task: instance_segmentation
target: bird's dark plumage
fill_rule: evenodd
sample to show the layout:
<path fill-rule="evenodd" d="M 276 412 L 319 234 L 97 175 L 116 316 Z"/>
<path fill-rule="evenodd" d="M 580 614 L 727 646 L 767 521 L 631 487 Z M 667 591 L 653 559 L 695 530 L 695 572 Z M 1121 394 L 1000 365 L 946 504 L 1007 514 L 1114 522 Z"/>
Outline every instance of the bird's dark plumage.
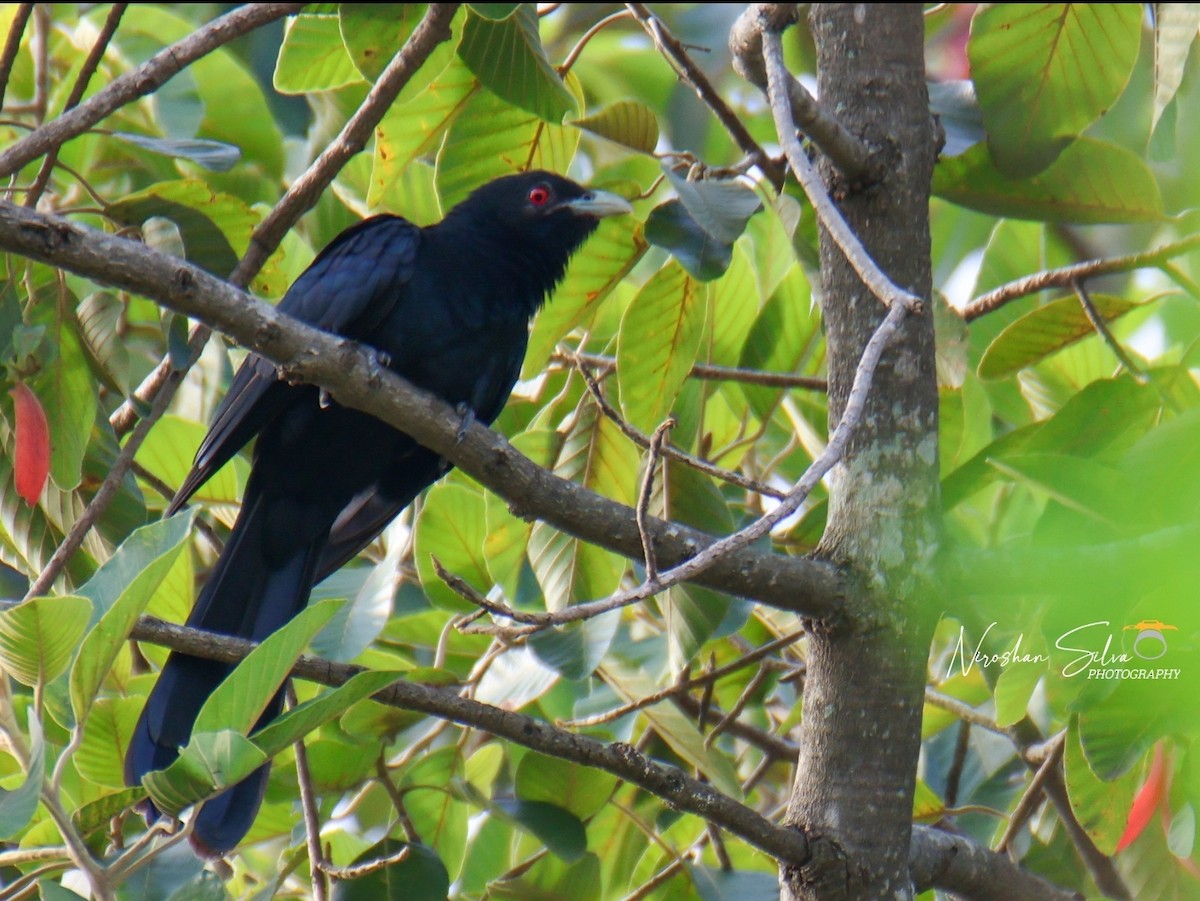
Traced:
<path fill-rule="evenodd" d="M 529 319 L 562 277 L 570 256 L 595 228 L 600 217 L 630 210 L 624 201 L 543 171 L 500 178 L 478 189 L 435 226 L 419 228 L 399 217 L 381 216 L 363 221 L 337 237 L 293 284 L 279 308 L 307 323 L 375 347 L 399 375 L 490 424 L 500 413 L 517 378 L 527 343 Z M 188 622 L 189 626 L 259 641 L 284 625 L 306 605 L 311 587 L 353 557 L 423 489 L 447 471 L 448 464 L 404 434 L 364 413 L 321 401 L 318 387 L 280 382 L 271 363 L 251 355 L 237 373 L 185 480 L 167 512 L 173 512 L 252 438 L 258 438 L 240 515 Z M 199 710 L 232 666 L 174 653 L 168 659 L 136 727 L 126 759 L 126 778 L 135 785 L 146 772 L 168 766 L 187 742 Z M 253 823 L 266 785 L 267 766 L 206 804 L 195 817 L 193 844 L 212 856 L 233 849 Z M 278 715 L 282 698 L 277 696 L 262 717 L 264 722 Z"/>

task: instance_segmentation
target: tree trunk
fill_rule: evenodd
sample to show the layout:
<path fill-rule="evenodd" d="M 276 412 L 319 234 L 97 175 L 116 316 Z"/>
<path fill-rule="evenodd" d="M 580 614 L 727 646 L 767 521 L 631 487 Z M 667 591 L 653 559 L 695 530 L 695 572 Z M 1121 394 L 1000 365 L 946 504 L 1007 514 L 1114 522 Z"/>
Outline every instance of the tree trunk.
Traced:
<path fill-rule="evenodd" d="M 911 897 L 908 865 L 914 775 L 917 762 L 931 614 L 931 559 L 937 548 L 938 492 L 937 407 L 932 310 L 928 304 L 922 314 L 909 316 L 899 337 L 883 355 L 863 417 L 844 458 L 832 473 L 829 522 L 819 553 L 855 574 L 862 590 L 847 600 L 847 619 L 832 625 L 815 624 L 810 636 L 799 762 L 786 820 L 809 834 L 815 856 L 807 866 L 783 870 L 784 901 L 899 899 Z M 885 181 L 866 187 L 845 184 L 826 163 L 820 169 L 846 220 L 894 283 L 928 299 L 930 295 L 929 185 L 937 149 L 924 79 L 922 10 L 920 5 L 814 4 L 810 18 L 818 55 L 819 98 L 824 106 L 885 155 Z M 821 293 L 828 346 L 830 427 L 842 414 L 862 351 L 886 310 L 864 286 L 825 231 L 821 233 Z"/>

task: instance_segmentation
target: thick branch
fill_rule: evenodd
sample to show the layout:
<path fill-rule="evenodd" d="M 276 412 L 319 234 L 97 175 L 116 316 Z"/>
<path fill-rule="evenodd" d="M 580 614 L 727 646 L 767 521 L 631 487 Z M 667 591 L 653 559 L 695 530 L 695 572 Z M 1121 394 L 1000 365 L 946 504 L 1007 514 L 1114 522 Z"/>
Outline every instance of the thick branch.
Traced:
<path fill-rule="evenodd" d="M 754 811 L 672 767 L 657 764 L 625 743 L 605 744 L 594 739 L 555 728 L 542 721 L 465 698 L 449 689 L 427 686 L 401 680 L 373 697 L 376 701 L 402 709 L 418 711 L 482 730 L 542 753 L 605 770 L 654 794 L 676 807 L 700 815 L 781 860 L 800 863 L 808 858 L 808 843 L 802 831 L 777 826 Z M 996 854 L 966 838 L 919 825 L 913 829 L 910 861 L 914 883 L 921 889 L 933 887 L 954 891 L 973 901 L 1072 901 L 1079 896 L 1057 889 L 1021 869 L 1005 855 Z M 196 656 L 231 663 L 240 662 L 255 645 L 249 641 L 204 632 L 143 617 L 129 637 Z M 291 675 L 331 687 L 341 686 L 365 668 L 304 656 L 294 666 Z"/>
<path fill-rule="evenodd" d="M 401 680 L 374 696 L 375 701 L 408 710 L 418 711 L 486 731 L 542 753 L 607 771 L 650 792 L 678 809 L 689 811 L 726 829 L 780 860 L 801 863 L 808 859 L 808 842 L 801 831 L 779 827 L 758 813 L 675 768 L 656 763 L 626 743 L 605 744 L 592 738 L 560 730 L 539 720 L 469 699 L 451 690 Z M 237 663 L 255 646 L 249 642 L 143 618 L 129 637 L 158 644 L 196 656 Z M 294 676 L 328 686 L 340 686 L 366 668 L 303 656 L 291 671 Z"/>
<path fill-rule="evenodd" d="M 1021 868 L 1006 855 L 995 853 L 967 838 L 929 827 L 917 825 L 913 827 L 910 856 L 911 877 L 918 891 L 936 887 L 971 901 L 1083 901 L 1080 894 L 1060 889 Z"/>
<path fill-rule="evenodd" d="M 138 98 L 150 94 L 189 64 L 236 38 L 266 23 L 299 11 L 304 3 L 263 3 L 245 5 L 214 21 L 160 52 L 139 68 L 120 77 L 80 106 L 60 116 L 16 143 L 0 155 L 0 177 L 8 177 L 26 164 L 85 131 L 117 109 Z"/>
<path fill-rule="evenodd" d="M 152 299 L 175 311 L 199 319 L 284 367 L 289 378 L 325 386 L 339 403 L 370 413 L 407 433 L 506 498 L 525 516 L 535 516 L 576 536 L 637 560 L 641 555 L 641 541 L 632 510 L 550 474 L 514 450 L 504 438 L 476 423 L 471 425 L 464 440 L 458 440 L 462 418 L 447 405 L 380 366 L 370 350 L 302 324 L 195 267 L 133 242 L 0 202 L 0 247 Z M 836 567 L 823 561 L 782 556 L 743 547 L 717 561 L 696 580 L 712 588 L 823 619 L 836 618 L 841 611 L 844 579 Z M 674 567 L 715 543 L 712 535 L 652 518 L 647 522 L 661 565 Z"/>

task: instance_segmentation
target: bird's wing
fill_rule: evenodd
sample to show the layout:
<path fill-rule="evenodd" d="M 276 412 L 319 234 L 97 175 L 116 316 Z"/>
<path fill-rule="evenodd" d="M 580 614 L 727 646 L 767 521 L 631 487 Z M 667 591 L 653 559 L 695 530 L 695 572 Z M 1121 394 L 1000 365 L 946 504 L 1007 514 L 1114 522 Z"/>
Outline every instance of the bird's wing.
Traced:
<path fill-rule="evenodd" d="M 361 340 L 368 338 L 373 327 L 389 314 L 411 277 L 420 240 L 420 230 L 402 217 L 380 216 L 362 221 L 339 235 L 292 285 L 278 306 L 280 310 L 322 330 Z M 252 353 L 237 372 L 196 455 L 194 465 L 169 507 L 169 513 L 179 509 L 205 482 L 296 397 L 296 392 L 278 379 L 274 365 Z"/>

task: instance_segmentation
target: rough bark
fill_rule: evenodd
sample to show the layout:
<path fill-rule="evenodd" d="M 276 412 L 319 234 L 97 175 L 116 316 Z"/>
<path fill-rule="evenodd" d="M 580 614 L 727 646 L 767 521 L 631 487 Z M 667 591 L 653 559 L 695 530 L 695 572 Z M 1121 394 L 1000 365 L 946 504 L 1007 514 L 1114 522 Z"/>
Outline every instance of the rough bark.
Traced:
<path fill-rule="evenodd" d="M 937 545 L 937 399 L 931 306 L 921 312 L 908 318 L 902 336 L 883 356 L 864 418 L 832 478 L 829 522 L 819 553 L 856 574 L 865 594 L 850 606 L 863 614 L 848 625 L 814 629 L 810 642 L 798 770 L 786 821 L 806 830 L 814 856 L 807 866 L 785 868 L 781 877 L 784 901 L 911 898 L 909 855 L 913 783 L 920 743 L 920 723 L 930 620 L 926 613 L 930 562 Z M 865 188 L 843 183 L 836 169 L 821 159 L 821 172 L 847 221 L 894 283 L 928 299 L 930 292 L 929 185 L 937 148 L 924 81 L 922 12 L 920 5 L 816 4 L 809 15 L 818 52 L 819 101 L 887 161 L 884 180 Z M 831 424 L 841 415 L 861 352 L 886 310 L 863 285 L 824 231 L 821 236 L 821 292 L 828 348 Z"/>

